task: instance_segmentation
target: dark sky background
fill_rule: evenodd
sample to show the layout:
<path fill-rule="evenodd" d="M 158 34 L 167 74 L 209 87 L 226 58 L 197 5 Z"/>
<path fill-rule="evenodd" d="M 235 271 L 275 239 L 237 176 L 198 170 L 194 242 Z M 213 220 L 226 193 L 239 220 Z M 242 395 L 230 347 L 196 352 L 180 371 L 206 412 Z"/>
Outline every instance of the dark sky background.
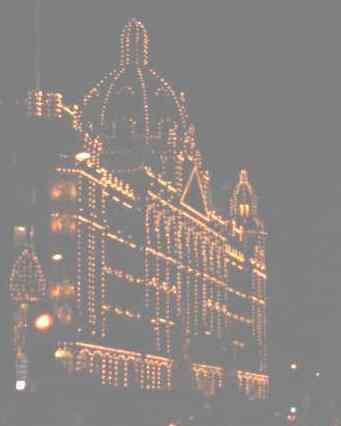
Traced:
<path fill-rule="evenodd" d="M 331 376 L 335 367 L 339 371 L 341 312 L 339 308 L 341 299 L 341 169 L 339 165 L 341 157 L 341 91 L 340 78 L 341 2 L 289 1 L 261 1 L 135 0 L 42 0 L 42 81 L 44 86 L 64 92 L 67 101 L 77 101 L 91 82 L 97 81 L 119 61 L 119 33 L 130 17 L 142 18 L 151 34 L 152 64 L 168 76 L 177 88 L 187 94 L 190 114 L 197 127 L 200 146 L 218 189 L 228 188 L 236 178 L 240 167 L 247 167 L 256 187 L 268 232 L 269 294 L 271 298 L 271 337 L 274 365 L 278 368 L 295 352 L 315 362 L 317 367 Z M 33 0 L 3 0 L 0 4 L 0 94 L 13 99 L 22 95 L 33 86 Z M 1 146 L 4 159 L 10 150 L 0 130 Z M 4 272 L 1 286 L 7 286 Z M 4 297 L 0 303 L 4 308 L 7 302 Z M 39 167 L 38 162 L 27 167 Z"/>

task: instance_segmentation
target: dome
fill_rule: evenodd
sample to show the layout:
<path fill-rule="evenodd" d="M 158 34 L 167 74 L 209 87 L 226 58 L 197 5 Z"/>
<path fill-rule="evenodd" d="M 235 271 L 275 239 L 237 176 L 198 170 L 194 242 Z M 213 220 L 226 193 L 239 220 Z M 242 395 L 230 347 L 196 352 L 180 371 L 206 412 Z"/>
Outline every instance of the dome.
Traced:
<path fill-rule="evenodd" d="M 97 84 L 89 90 L 83 98 L 80 107 L 80 130 L 112 135 L 122 128 L 147 143 L 160 139 L 163 129 L 175 128 L 180 139 L 184 136 L 190 125 L 189 119 L 186 111 L 184 95 L 176 91 L 169 82 L 150 65 L 150 55 L 149 51 L 150 39 L 143 23 L 134 18 L 123 29 L 120 40 L 121 53 L 119 66 L 107 75 Z"/>

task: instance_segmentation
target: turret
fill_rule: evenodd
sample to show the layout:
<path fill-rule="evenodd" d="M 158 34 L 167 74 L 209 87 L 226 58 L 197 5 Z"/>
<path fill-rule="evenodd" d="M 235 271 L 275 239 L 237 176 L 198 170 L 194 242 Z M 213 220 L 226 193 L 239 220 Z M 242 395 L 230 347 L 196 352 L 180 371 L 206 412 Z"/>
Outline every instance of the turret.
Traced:
<path fill-rule="evenodd" d="M 241 169 L 238 182 L 234 187 L 230 201 L 230 214 L 232 227 L 232 234 L 240 240 L 241 246 L 248 260 L 247 266 L 244 271 L 247 275 L 247 285 L 253 294 L 259 301 L 251 307 L 253 326 L 253 336 L 255 337 L 259 356 L 259 371 L 266 371 L 267 359 L 267 346 L 266 301 L 266 284 L 267 280 L 266 269 L 266 234 L 263 223 L 259 216 L 257 198 L 254 188 L 249 180 L 248 173 L 245 169 Z"/>

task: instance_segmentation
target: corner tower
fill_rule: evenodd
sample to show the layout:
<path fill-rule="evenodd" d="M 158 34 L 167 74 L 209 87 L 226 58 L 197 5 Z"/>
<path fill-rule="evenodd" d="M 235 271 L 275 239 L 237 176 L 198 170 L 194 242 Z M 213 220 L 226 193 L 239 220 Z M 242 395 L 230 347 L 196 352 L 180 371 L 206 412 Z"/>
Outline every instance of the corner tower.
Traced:
<path fill-rule="evenodd" d="M 255 190 L 249 179 L 247 170 L 241 168 L 238 181 L 234 187 L 230 200 L 230 215 L 232 222 L 233 229 L 239 230 L 240 238 L 244 252 L 248 259 L 248 271 L 252 294 L 256 298 L 264 302 L 260 304 L 252 304 L 253 333 L 256 338 L 259 356 L 260 370 L 264 372 L 267 371 L 267 311 L 266 302 L 267 296 L 266 287 L 267 281 L 266 258 L 266 240 L 267 234 L 264 228 L 263 221 L 259 218 L 257 198 Z"/>

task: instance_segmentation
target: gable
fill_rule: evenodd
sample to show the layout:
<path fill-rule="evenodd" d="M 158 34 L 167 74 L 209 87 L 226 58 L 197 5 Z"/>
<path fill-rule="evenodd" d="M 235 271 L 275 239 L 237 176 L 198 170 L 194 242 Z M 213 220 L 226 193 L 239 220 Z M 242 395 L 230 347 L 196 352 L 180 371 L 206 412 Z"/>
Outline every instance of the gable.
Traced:
<path fill-rule="evenodd" d="M 206 220 L 208 219 L 208 210 L 202 186 L 199 173 L 196 166 L 193 168 L 182 195 L 180 202 L 183 206 L 190 210 L 194 213 L 202 217 Z"/>

